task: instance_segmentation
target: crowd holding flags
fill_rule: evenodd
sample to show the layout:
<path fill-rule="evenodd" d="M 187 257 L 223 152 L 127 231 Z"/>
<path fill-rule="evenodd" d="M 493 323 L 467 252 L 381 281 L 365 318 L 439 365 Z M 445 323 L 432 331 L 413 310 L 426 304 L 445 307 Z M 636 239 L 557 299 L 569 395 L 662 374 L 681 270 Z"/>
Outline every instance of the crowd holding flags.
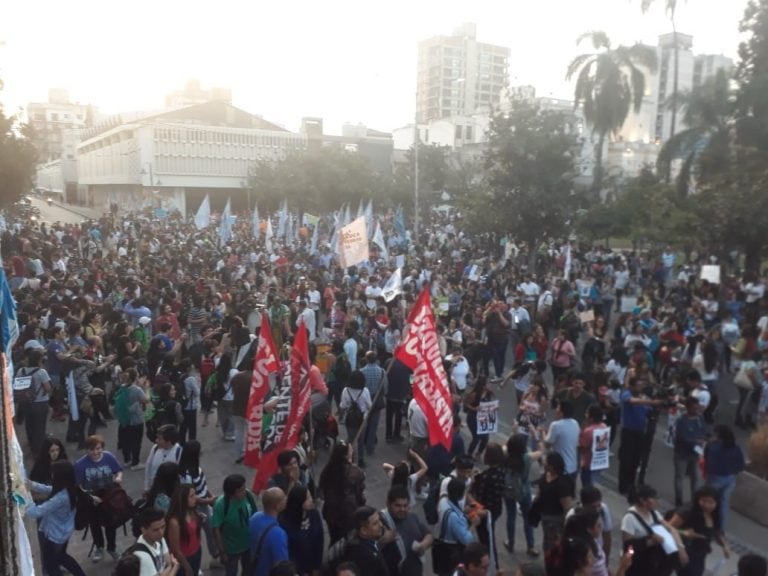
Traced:
<path fill-rule="evenodd" d="M 207 228 L 211 222 L 211 212 L 209 195 L 206 194 L 205 198 L 200 205 L 194 218 L 194 222 L 197 229 L 200 230 Z"/>

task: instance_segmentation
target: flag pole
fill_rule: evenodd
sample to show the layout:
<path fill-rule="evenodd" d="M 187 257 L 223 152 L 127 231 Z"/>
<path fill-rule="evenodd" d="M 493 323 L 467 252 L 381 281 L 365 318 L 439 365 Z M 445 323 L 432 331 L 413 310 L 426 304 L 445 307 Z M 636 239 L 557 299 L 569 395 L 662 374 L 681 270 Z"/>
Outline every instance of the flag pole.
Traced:
<path fill-rule="evenodd" d="M 378 399 L 381 395 L 384 387 L 382 384 L 384 380 L 388 376 L 392 366 L 396 358 L 393 356 L 388 366 L 380 378 L 378 387 L 371 404 L 372 408 L 365 414 L 363 421 L 354 438 L 351 443 L 356 448 L 361 433 L 366 429 L 370 418 L 370 414 L 373 412 L 373 407 Z"/>

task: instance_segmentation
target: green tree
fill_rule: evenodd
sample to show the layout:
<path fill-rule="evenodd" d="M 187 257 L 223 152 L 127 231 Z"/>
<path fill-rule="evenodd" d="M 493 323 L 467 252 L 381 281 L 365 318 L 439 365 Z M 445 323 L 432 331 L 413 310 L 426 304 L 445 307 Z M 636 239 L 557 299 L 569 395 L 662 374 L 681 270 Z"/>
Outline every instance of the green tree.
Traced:
<path fill-rule="evenodd" d="M 768 150 L 768 77 L 768 0 L 751 0 L 747 7 L 740 28 L 741 32 L 749 35 L 747 39 L 740 44 L 739 51 L 740 60 L 735 75 L 739 87 L 736 105 L 737 132 L 739 141 L 742 145 L 755 147 L 761 150 Z"/>
<path fill-rule="evenodd" d="M 509 112 L 496 114 L 491 120 L 489 131 L 489 142 L 484 154 L 485 180 L 474 185 L 458 202 L 470 230 L 494 234 L 499 237 L 508 233 L 532 247 L 537 247 L 546 239 L 562 237 L 576 204 L 572 183 L 574 175 L 574 156 L 577 145 L 575 133 L 563 112 L 542 111 L 536 103 L 522 99 L 513 101 Z M 529 264 L 535 266 L 536 250 L 529 250 L 532 260 Z"/>
<path fill-rule="evenodd" d="M 669 174 L 673 160 L 680 159 L 682 164 L 677 181 L 678 193 L 682 196 L 687 195 L 692 180 L 705 181 L 711 176 L 724 168 L 730 145 L 729 133 L 733 117 L 733 97 L 730 87 L 730 79 L 724 70 L 720 68 L 714 76 L 709 78 L 694 90 L 681 92 L 676 102 L 670 99 L 669 105 L 674 109 L 680 108 L 684 111 L 683 120 L 688 128 L 676 134 L 664 143 L 657 160 L 659 174 Z"/>
<path fill-rule="evenodd" d="M 6 116 L 0 104 L 0 209 L 6 208 L 15 202 L 32 188 L 37 156 L 33 145 L 28 137 L 29 128 L 15 116 Z M 0 81 L 0 90 L 2 90 L 2 81 Z"/>
<path fill-rule="evenodd" d="M 656 65 L 656 52 L 650 47 L 638 44 L 630 47 L 620 46 L 611 49 L 610 38 L 603 32 L 597 31 L 584 34 L 577 41 L 590 40 L 596 52 L 578 55 L 570 64 L 566 74 L 567 81 L 576 78 L 574 93 L 575 106 L 582 107 L 586 121 L 598 138 L 595 148 L 594 176 L 592 189 L 595 196 L 601 191 L 604 173 L 602 159 L 606 137 L 610 134 L 616 134 L 622 127 L 631 109 L 639 111 L 645 91 L 645 76 L 642 67 L 654 72 Z"/>

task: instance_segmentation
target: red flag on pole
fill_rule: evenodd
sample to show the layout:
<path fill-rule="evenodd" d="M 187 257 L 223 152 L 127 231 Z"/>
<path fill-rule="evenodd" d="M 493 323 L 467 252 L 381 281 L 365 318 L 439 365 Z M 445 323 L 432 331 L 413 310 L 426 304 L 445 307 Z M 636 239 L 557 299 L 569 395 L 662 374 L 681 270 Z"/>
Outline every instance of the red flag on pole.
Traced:
<path fill-rule="evenodd" d="M 271 424 L 265 435 L 264 444 L 253 484 L 253 491 L 257 493 L 261 491 L 269 479 L 277 470 L 277 457 L 282 451 L 292 449 L 297 445 L 303 420 L 310 407 L 310 399 L 308 335 L 301 321 L 297 331 L 291 353 L 289 375 L 281 381 L 277 391 L 277 401 Z"/>
<path fill-rule="evenodd" d="M 444 369 L 438 343 L 434 316 L 432 311 L 428 286 L 425 286 L 409 315 L 400 346 L 395 350 L 395 357 L 409 367 L 413 372 L 413 396 L 426 416 L 431 444 L 443 444 L 448 451 L 451 445 L 453 420 L 452 403 L 447 374 Z"/>
<path fill-rule="evenodd" d="M 279 366 L 277 359 L 277 354 L 272 336 L 268 313 L 263 310 L 256 353 L 254 360 L 251 385 L 246 413 L 247 427 L 246 431 L 244 463 L 248 466 L 255 468 L 259 465 L 260 455 L 264 399 L 269 390 L 269 374 L 278 370 Z"/>

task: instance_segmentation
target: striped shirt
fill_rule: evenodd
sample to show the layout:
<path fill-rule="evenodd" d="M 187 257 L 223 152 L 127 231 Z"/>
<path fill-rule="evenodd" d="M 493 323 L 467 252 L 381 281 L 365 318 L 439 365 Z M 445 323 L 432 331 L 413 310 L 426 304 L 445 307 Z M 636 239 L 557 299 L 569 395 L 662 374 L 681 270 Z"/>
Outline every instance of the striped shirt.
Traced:
<path fill-rule="evenodd" d="M 180 482 L 183 484 L 191 484 L 194 488 L 197 497 L 202 498 L 206 497 L 209 492 L 206 477 L 201 468 L 198 468 L 198 474 L 193 477 L 188 471 L 186 474 L 180 475 Z"/>

